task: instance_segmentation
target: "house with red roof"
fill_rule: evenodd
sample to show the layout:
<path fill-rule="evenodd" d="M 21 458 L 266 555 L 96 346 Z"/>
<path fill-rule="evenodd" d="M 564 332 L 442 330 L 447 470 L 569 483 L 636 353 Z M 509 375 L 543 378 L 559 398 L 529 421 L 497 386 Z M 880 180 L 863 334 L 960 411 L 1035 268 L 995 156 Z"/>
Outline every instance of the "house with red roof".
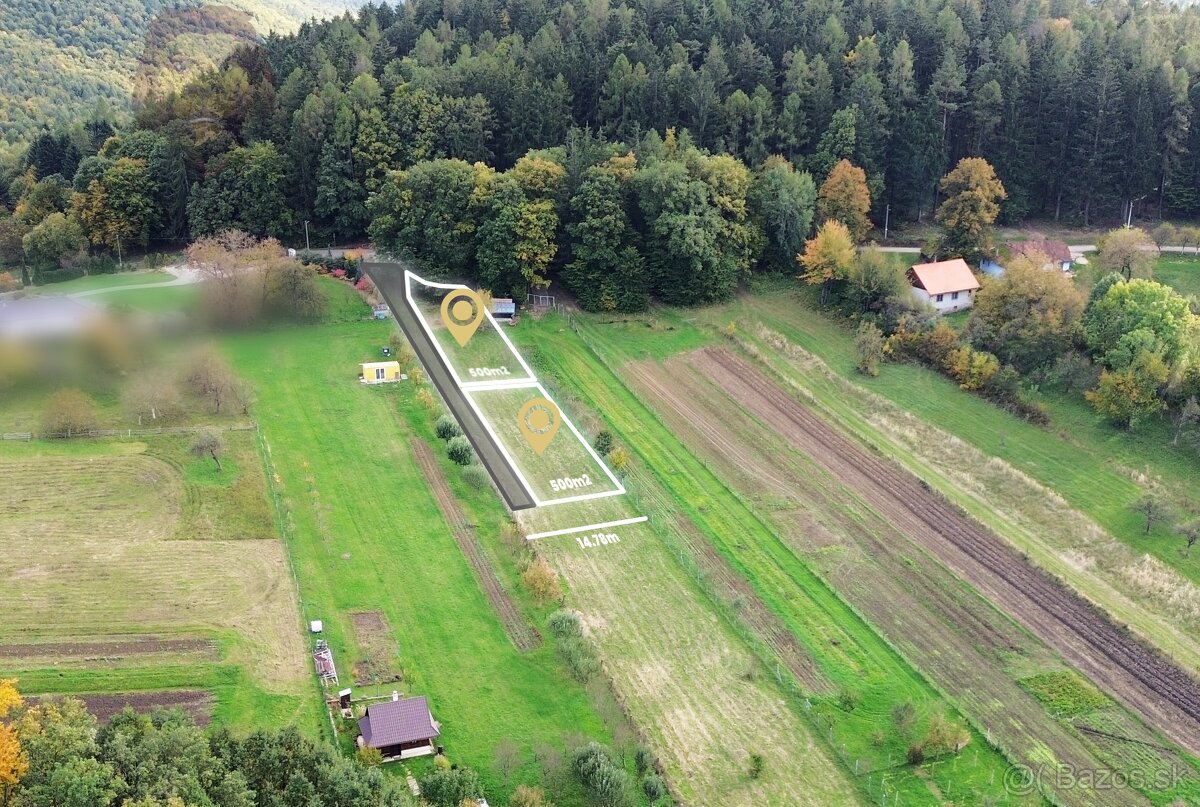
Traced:
<path fill-rule="evenodd" d="M 965 261 L 959 258 L 949 260 L 918 264 L 912 267 L 907 274 L 915 298 L 922 302 L 927 302 L 940 313 L 952 313 L 972 306 L 975 292 L 981 287 L 979 282 Z"/>

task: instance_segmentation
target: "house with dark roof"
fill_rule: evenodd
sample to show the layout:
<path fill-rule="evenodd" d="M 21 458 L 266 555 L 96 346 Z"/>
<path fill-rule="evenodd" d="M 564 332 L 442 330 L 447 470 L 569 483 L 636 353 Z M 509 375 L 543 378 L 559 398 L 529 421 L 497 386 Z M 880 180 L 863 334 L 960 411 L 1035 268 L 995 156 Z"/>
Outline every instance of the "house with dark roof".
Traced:
<path fill-rule="evenodd" d="M 1008 243 L 1009 252 L 1014 256 L 1030 256 L 1037 255 L 1048 260 L 1044 268 L 1056 268 L 1064 272 L 1071 272 L 1075 260 L 1070 248 L 1065 242 L 1057 240 L 1032 240 L 1021 242 Z"/>
<path fill-rule="evenodd" d="M 940 313 L 950 313 L 968 308 L 973 305 L 974 293 L 981 287 L 979 281 L 962 258 L 914 265 L 907 273 L 915 298 L 919 301 L 928 303 Z"/>
<path fill-rule="evenodd" d="M 431 714 L 425 697 L 400 698 L 398 693 L 394 692 L 392 700 L 369 705 L 364 716 L 358 721 L 360 732 L 357 742 L 360 747 L 373 748 L 381 752 L 385 760 L 401 760 L 435 753 L 435 741 L 440 732 L 440 727 Z"/>

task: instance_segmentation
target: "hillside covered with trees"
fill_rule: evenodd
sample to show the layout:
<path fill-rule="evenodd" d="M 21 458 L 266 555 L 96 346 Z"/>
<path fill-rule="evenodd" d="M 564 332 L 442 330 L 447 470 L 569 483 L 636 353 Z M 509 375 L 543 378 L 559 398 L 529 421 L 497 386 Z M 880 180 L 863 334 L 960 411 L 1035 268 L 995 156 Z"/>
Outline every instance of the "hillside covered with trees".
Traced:
<path fill-rule="evenodd" d="M 0 140 L 11 142 L 32 137 L 45 125 L 77 123 L 98 108 L 102 114 L 120 114 L 128 109 L 131 97 L 148 76 L 165 71 L 180 77 L 195 69 L 214 66 L 240 41 L 254 41 L 257 33 L 294 30 L 303 20 L 340 13 L 351 4 L 334 0 L 225 0 L 220 6 L 187 0 L 106 0 L 102 4 L 76 0 L 8 0 L 0 6 L 0 61 L 6 68 L 0 78 Z"/>

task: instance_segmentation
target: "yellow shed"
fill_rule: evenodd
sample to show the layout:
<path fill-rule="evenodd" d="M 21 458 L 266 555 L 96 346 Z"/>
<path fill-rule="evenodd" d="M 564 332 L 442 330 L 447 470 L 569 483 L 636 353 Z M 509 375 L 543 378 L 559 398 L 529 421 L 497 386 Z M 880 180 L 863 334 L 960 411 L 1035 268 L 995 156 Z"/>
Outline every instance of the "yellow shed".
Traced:
<path fill-rule="evenodd" d="M 401 380 L 400 364 L 396 361 L 386 361 L 382 362 L 366 362 L 361 364 L 361 371 L 360 381 L 369 384 L 397 382 Z"/>

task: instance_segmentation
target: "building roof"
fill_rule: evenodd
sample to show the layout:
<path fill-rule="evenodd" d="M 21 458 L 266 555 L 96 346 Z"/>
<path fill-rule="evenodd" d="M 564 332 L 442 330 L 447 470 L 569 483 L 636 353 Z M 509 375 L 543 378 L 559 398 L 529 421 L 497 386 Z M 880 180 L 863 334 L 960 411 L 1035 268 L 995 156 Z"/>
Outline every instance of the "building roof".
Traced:
<path fill-rule="evenodd" d="M 61 337 L 81 332 L 99 315 L 100 309 L 89 302 L 66 296 L 47 295 L 0 299 L 0 338 L 33 339 Z"/>
<path fill-rule="evenodd" d="M 399 361 L 391 361 L 369 362 L 364 362 L 359 365 L 365 369 L 387 368 L 399 370 Z"/>
<path fill-rule="evenodd" d="M 516 304 L 512 298 L 493 298 L 492 305 L 492 314 L 514 315 L 516 311 Z"/>
<path fill-rule="evenodd" d="M 915 285 L 925 290 L 928 294 L 933 295 L 979 289 L 980 284 L 964 260 L 959 258 L 949 260 L 914 265 L 909 272 L 910 281 Z"/>
<path fill-rule="evenodd" d="M 373 704 L 367 707 L 367 714 L 358 721 L 365 745 L 372 748 L 379 748 L 430 739 L 438 736 L 439 730 L 431 714 L 425 697 L 413 697 Z"/>
<path fill-rule="evenodd" d="M 1056 263 L 1073 262 L 1073 257 L 1070 248 L 1065 242 L 1057 240 L 1032 240 L 1023 242 L 1016 242 L 1009 244 L 1009 248 L 1013 255 L 1028 255 L 1035 252 L 1040 253 Z"/>

